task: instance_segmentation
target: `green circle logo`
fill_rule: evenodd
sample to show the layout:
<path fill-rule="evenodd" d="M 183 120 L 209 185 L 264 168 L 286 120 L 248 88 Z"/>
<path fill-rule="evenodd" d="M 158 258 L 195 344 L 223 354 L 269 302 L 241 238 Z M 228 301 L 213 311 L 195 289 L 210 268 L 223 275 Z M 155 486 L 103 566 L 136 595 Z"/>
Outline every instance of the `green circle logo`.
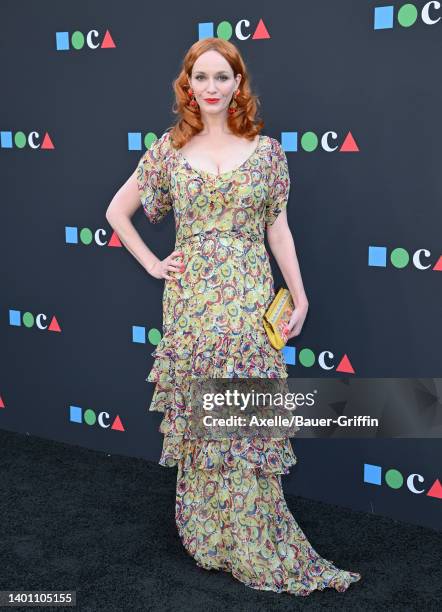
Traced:
<path fill-rule="evenodd" d="M 161 339 L 161 334 L 159 330 L 155 328 L 151 328 L 148 333 L 148 339 L 150 343 L 154 345 L 158 345 Z"/>
<path fill-rule="evenodd" d="M 92 243 L 93 237 L 92 231 L 88 228 L 82 228 L 80 232 L 80 240 L 83 244 L 88 245 Z"/>
<path fill-rule="evenodd" d="M 402 474 L 398 470 L 394 469 L 389 469 L 385 474 L 385 481 L 387 485 L 394 489 L 399 489 L 403 484 L 404 480 Z"/>
<path fill-rule="evenodd" d="M 84 418 L 84 422 L 89 425 L 94 425 L 96 422 L 96 416 L 94 411 L 90 409 L 86 409 L 84 413 L 83 418 Z"/>
<path fill-rule="evenodd" d="M 84 47 L 84 37 L 83 33 L 79 31 L 74 31 L 71 38 L 72 46 L 73 48 L 78 50 Z"/>
<path fill-rule="evenodd" d="M 157 139 L 157 138 L 156 134 L 152 132 L 149 132 L 145 135 L 144 140 L 144 144 L 147 149 L 149 149 L 152 145 Z"/>
<path fill-rule="evenodd" d="M 307 152 L 311 152 L 315 150 L 318 146 L 318 139 L 317 135 L 313 132 L 307 132 L 302 135 L 301 140 L 301 147 Z"/>
<path fill-rule="evenodd" d="M 408 253 L 405 249 L 401 248 L 397 248 L 391 251 L 390 258 L 391 262 L 393 266 L 400 269 L 405 267 L 409 264 L 410 257 Z"/>
<path fill-rule="evenodd" d="M 26 146 L 27 140 L 25 134 L 21 131 L 19 131 L 15 133 L 14 137 L 14 141 L 17 148 L 23 148 Z"/>
<path fill-rule="evenodd" d="M 404 27 L 409 27 L 415 23 L 417 19 L 417 15 L 418 13 L 415 5 L 411 4 L 405 4 L 399 9 L 397 17 L 399 24 Z"/>
<path fill-rule="evenodd" d="M 217 36 L 222 39 L 228 40 L 232 37 L 233 31 L 233 29 L 230 23 L 226 21 L 223 21 L 218 24 L 217 29 Z"/>
<path fill-rule="evenodd" d="M 311 367 L 315 362 L 315 355 L 311 349 L 305 348 L 300 351 L 299 356 L 299 362 L 305 367 Z"/>
<path fill-rule="evenodd" d="M 26 328 L 31 328 L 34 324 L 35 320 L 33 314 L 30 312 L 25 312 L 22 318 L 24 326 L 28 327 Z"/>

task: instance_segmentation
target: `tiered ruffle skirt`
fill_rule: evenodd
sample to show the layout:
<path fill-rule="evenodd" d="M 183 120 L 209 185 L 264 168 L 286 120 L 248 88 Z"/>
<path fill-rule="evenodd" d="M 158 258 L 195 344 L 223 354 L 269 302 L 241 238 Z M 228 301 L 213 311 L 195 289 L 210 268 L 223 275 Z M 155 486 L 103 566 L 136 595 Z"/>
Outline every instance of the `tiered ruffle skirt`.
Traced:
<path fill-rule="evenodd" d="M 234 377 L 287 378 L 287 370 L 281 353 L 272 348 L 264 331 L 254 330 L 246 333 L 214 335 L 203 331 L 197 336 L 191 333 L 165 335 L 152 353 L 154 364 L 146 380 L 156 383 L 149 410 L 165 413 L 159 429 L 164 435 L 162 452 L 159 463 L 165 467 L 178 466 L 176 494 L 176 524 L 183 545 L 199 566 L 208 569 L 220 569 L 231 572 L 234 577 L 251 588 L 289 593 L 301 596 L 330 587 L 342 592 L 361 578 L 359 573 L 342 570 L 318 554 L 309 542 L 288 508 L 283 493 L 281 478 L 297 462 L 289 438 L 240 437 L 233 439 L 210 440 L 191 437 L 189 425 L 190 410 L 189 391 L 192 378 L 230 378 Z"/>

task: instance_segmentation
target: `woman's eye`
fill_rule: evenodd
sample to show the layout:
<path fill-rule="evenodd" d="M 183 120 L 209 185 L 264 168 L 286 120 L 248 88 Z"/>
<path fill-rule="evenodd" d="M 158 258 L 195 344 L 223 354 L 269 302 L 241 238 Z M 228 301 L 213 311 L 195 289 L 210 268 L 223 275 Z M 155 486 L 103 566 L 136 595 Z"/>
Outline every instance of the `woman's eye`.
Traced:
<path fill-rule="evenodd" d="M 220 75 L 222 76 L 218 77 L 224 81 L 228 79 L 229 78 L 225 75 Z M 200 80 L 204 78 L 204 76 L 203 75 L 199 75 L 195 78 L 198 80 Z"/>

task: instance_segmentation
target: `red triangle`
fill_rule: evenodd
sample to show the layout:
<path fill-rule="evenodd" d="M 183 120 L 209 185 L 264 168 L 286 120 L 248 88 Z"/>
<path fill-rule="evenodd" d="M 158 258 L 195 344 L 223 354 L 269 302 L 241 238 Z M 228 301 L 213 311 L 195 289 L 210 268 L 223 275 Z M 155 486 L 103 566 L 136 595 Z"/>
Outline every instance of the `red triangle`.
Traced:
<path fill-rule="evenodd" d="M 350 131 L 348 133 L 340 149 L 340 152 L 352 152 L 359 151 L 359 149 Z"/>
<path fill-rule="evenodd" d="M 48 328 L 49 331 L 54 331 L 61 332 L 58 322 L 55 316 L 53 316 L 53 317 L 50 324 Z"/>
<path fill-rule="evenodd" d="M 103 40 L 101 46 L 101 48 L 115 48 L 116 46 L 108 30 L 107 29 Z"/>
<path fill-rule="evenodd" d="M 355 373 L 355 372 L 351 364 L 351 363 L 346 354 L 342 357 L 342 358 L 336 369 L 337 372 Z"/>
<path fill-rule="evenodd" d="M 427 492 L 427 496 L 429 496 L 437 498 L 442 499 L 442 486 L 439 480 L 440 479 L 436 479 L 429 491 Z"/>
<path fill-rule="evenodd" d="M 252 39 L 268 39 L 271 37 L 270 36 L 266 27 L 262 19 L 260 19 L 257 26 L 255 31 L 252 37 Z"/>
<path fill-rule="evenodd" d="M 51 139 L 48 133 L 46 131 L 41 147 L 41 149 L 53 149 L 55 148 Z"/>
<path fill-rule="evenodd" d="M 442 271 L 442 256 L 440 256 L 440 257 L 436 263 L 433 268 L 433 270 L 438 271 Z"/>
<path fill-rule="evenodd" d="M 5 406 L 2 398 L 0 395 L 0 408 L 5 408 Z"/>
<path fill-rule="evenodd" d="M 120 417 L 117 415 L 111 427 L 111 429 L 117 430 L 120 431 L 125 431 L 125 430 L 122 424 Z"/>
<path fill-rule="evenodd" d="M 118 236 L 114 231 L 108 243 L 108 247 L 122 247 L 122 245 Z"/>

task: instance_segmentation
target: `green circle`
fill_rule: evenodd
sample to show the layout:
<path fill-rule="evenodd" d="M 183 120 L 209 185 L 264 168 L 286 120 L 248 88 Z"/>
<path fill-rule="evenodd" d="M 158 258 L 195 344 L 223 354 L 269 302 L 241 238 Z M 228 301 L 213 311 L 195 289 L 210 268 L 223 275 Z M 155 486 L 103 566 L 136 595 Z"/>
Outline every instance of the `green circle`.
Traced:
<path fill-rule="evenodd" d="M 82 228 L 80 231 L 80 240 L 83 244 L 88 245 L 93 241 L 93 235 L 92 231 L 88 228 Z"/>
<path fill-rule="evenodd" d="M 223 21 L 218 24 L 217 29 L 217 37 L 225 40 L 229 40 L 232 36 L 233 32 L 233 29 L 231 25 L 228 21 Z"/>
<path fill-rule="evenodd" d="M 89 425 L 94 425 L 96 422 L 96 416 L 94 411 L 90 409 L 88 409 L 84 412 L 83 419 L 84 417 L 84 422 Z"/>
<path fill-rule="evenodd" d="M 35 320 L 33 314 L 30 312 L 25 312 L 22 317 L 23 325 L 29 328 L 33 327 Z"/>
<path fill-rule="evenodd" d="M 318 145 L 318 139 L 317 135 L 313 132 L 307 132 L 302 135 L 301 140 L 301 146 L 305 151 L 310 152 L 316 149 Z"/>
<path fill-rule="evenodd" d="M 399 489 L 403 484 L 404 480 L 402 474 L 398 470 L 394 469 L 389 469 L 385 474 L 385 481 L 387 485 L 391 488 L 395 489 Z"/>
<path fill-rule="evenodd" d="M 14 142 L 17 148 L 23 148 L 26 146 L 27 142 L 26 136 L 23 131 L 19 131 L 15 133 L 14 138 Z"/>
<path fill-rule="evenodd" d="M 403 268 L 408 265 L 410 258 L 408 253 L 405 249 L 401 248 L 393 249 L 390 255 L 390 259 L 393 266 L 397 268 Z"/>
<path fill-rule="evenodd" d="M 79 31 L 74 31 L 71 37 L 72 48 L 77 49 L 77 50 L 83 48 L 85 39 L 83 33 Z"/>
<path fill-rule="evenodd" d="M 144 144 L 147 149 L 149 149 L 152 145 L 157 139 L 157 138 L 156 134 L 152 132 L 149 132 L 145 135 L 144 140 Z"/>
<path fill-rule="evenodd" d="M 299 352 L 299 362 L 305 367 L 311 367 L 315 362 L 315 355 L 314 353 L 311 349 L 305 348 Z"/>
<path fill-rule="evenodd" d="M 415 23 L 417 19 L 418 12 L 414 4 L 409 3 L 404 5 L 398 10 L 397 19 L 399 24 L 404 27 L 409 27 Z"/>
<path fill-rule="evenodd" d="M 161 339 L 161 332 L 156 328 L 151 328 L 148 333 L 148 339 L 150 343 L 154 345 L 158 345 Z"/>

